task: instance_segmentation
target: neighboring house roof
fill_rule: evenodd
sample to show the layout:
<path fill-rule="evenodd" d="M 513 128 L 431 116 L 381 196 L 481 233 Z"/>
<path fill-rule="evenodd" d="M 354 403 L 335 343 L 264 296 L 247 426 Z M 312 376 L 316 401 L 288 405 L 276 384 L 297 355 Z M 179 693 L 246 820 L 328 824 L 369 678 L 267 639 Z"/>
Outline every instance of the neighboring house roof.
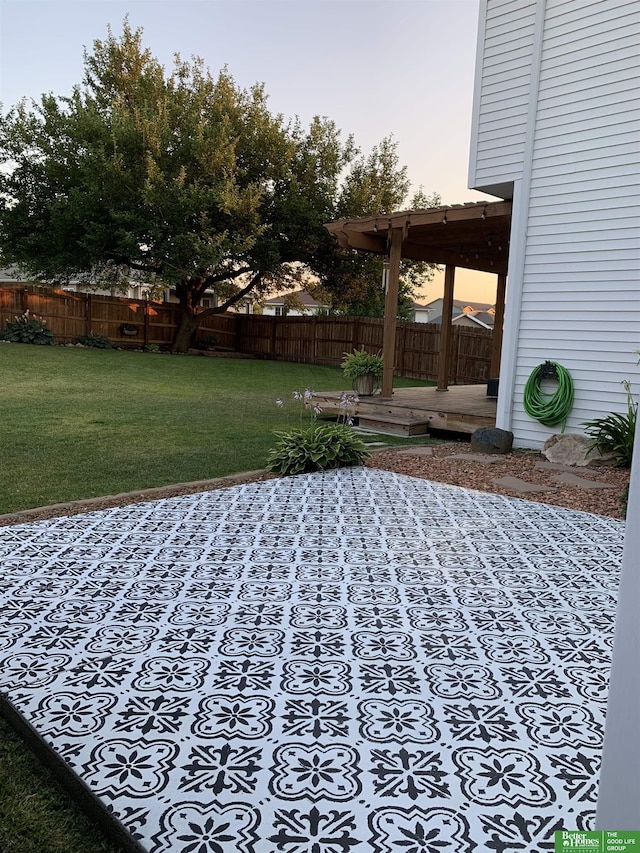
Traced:
<path fill-rule="evenodd" d="M 481 312 L 485 312 L 494 307 L 491 303 L 480 303 L 457 300 L 453 300 L 453 305 L 454 309 L 458 308 L 462 313 Z"/>
<path fill-rule="evenodd" d="M 293 297 L 297 299 L 306 307 L 312 308 L 320 306 L 322 304 L 315 299 L 305 290 L 298 291 L 294 291 L 274 297 L 265 301 L 264 304 L 276 306 L 284 304 L 285 299 Z"/>
<path fill-rule="evenodd" d="M 493 320 L 494 306 L 490 303 L 483 303 L 471 302 L 464 300 L 453 300 L 452 309 L 452 317 L 455 318 L 465 314 L 470 317 L 487 314 L 491 316 L 492 321 L 489 327 L 493 328 Z M 421 308 L 431 310 L 429 321 L 431 323 L 441 323 L 443 299 L 439 297 Z M 487 322 L 483 319 L 482 323 Z"/>
<path fill-rule="evenodd" d="M 467 322 L 477 324 L 479 327 L 491 330 L 494 328 L 494 315 L 487 312 L 463 312 L 453 317 L 452 322 L 454 323 L 462 318 L 464 318 Z"/>
<path fill-rule="evenodd" d="M 471 315 L 471 319 L 477 322 L 485 325 L 489 328 L 493 328 L 495 321 L 495 314 L 491 312 L 481 312 L 477 314 Z"/>

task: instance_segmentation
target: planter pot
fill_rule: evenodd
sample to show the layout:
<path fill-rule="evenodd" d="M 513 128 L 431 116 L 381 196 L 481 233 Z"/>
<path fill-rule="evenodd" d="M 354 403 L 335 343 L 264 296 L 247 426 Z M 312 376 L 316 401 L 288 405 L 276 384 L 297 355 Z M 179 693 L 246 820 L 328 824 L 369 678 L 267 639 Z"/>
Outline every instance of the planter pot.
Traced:
<path fill-rule="evenodd" d="M 373 395 L 375 384 L 375 375 L 371 373 L 355 377 L 354 382 L 354 388 L 359 396 L 369 396 Z"/>

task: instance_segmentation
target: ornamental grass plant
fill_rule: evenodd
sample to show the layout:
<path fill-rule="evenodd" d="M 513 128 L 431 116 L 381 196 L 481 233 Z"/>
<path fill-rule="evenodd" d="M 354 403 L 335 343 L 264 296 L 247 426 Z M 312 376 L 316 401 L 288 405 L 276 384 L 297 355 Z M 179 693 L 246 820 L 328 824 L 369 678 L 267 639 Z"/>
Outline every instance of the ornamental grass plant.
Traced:
<path fill-rule="evenodd" d="M 583 423 L 586 433 L 591 439 L 586 452 L 599 452 L 604 455 L 611 455 L 617 466 L 629 468 L 632 462 L 638 407 L 631 393 L 629 381 L 625 380 L 623 384 L 627 395 L 627 412 L 623 414 L 619 413 L 612 413 L 606 416 L 594 419 Z"/>

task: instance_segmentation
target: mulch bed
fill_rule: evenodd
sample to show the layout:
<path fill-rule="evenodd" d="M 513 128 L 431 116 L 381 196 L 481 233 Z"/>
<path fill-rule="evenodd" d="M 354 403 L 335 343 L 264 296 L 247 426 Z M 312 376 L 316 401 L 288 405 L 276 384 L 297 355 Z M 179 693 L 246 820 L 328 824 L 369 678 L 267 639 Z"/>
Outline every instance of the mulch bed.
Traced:
<path fill-rule="evenodd" d="M 593 467 L 577 467 L 570 469 L 576 476 L 586 480 L 596 481 L 614 488 L 587 489 L 560 483 L 557 478 L 562 472 L 537 470 L 536 465 L 547 461 L 540 453 L 532 451 L 514 451 L 504 456 L 493 456 L 491 464 L 469 460 L 449 458 L 458 455 L 473 456 L 468 445 L 458 443 L 434 446 L 432 456 L 413 456 L 407 451 L 383 450 L 373 455 L 367 464 L 372 467 L 459 486 L 565 507 L 571 509 L 619 518 L 624 518 L 621 498 L 629 481 L 630 469 L 603 466 Z M 554 491 L 524 494 L 497 485 L 492 481 L 508 476 L 516 477 L 529 483 L 547 487 Z"/>

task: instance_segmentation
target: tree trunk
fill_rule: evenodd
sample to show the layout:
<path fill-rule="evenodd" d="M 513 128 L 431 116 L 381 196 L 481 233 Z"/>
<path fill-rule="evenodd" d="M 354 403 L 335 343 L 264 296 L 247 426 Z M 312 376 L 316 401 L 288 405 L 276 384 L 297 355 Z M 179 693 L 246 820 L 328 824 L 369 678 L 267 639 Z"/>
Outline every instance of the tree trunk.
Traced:
<path fill-rule="evenodd" d="M 200 319 L 197 314 L 190 314 L 183 310 L 181 311 L 180 320 L 172 346 L 171 351 L 174 353 L 186 353 L 190 347 L 192 338 L 199 325 Z"/>

